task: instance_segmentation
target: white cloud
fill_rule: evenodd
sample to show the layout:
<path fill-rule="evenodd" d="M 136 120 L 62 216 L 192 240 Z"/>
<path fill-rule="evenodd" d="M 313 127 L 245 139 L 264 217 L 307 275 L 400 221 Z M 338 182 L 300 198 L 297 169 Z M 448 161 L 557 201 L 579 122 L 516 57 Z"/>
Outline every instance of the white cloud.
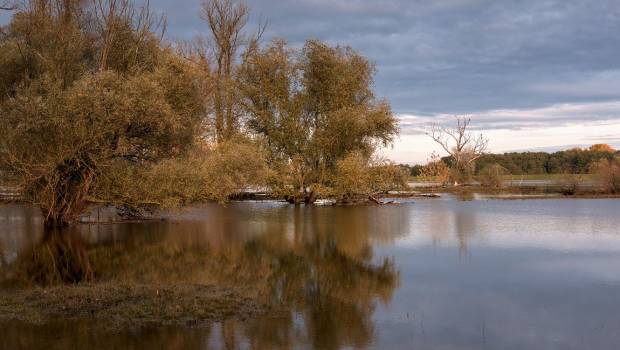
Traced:
<path fill-rule="evenodd" d="M 620 120 L 620 101 L 610 101 L 608 102 L 598 102 L 575 104 L 558 104 L 546 107 L 526 109 L 500 109 L 466 114 L 472 118 L 472 127 L 476 129 L 490 130 L 495 129 L 506 129 L 510 130 L 534 128 L 544 128 L 587 123 L 614 123 Z M 432 123 L 444 125 L 453 124 L 455 115 L 451 114 L 421 115 L 402 114 L 398 116 L 400 122 L 402 134 L 417 134 L 424 133 Z"/>
<path fill-rule="evenodd" d="M 569 148 L 575 145 L 589 145 L 595 143 L 609 143 L 613 146 L 620 148 L 620 101 L 576 104 L 562 104 L 532 109 L 512 109 L 485 111 L 471 114 L 473 131 L 485 134 L 490 140 L 490 151 L 500 152 L 543 149 L 554 150 Z M 401 135 L 393 148 L 381 151 L 385 156 L 399 162 L 414 163 L 424 163 L 432 152 L 442 153 L 441 148 L 434 144 L 425 133 L 433 122 L 446 126 L 454 123 L 454 115 L 440 114 L 431 116 L 409 115 L 400 115 Z"/>

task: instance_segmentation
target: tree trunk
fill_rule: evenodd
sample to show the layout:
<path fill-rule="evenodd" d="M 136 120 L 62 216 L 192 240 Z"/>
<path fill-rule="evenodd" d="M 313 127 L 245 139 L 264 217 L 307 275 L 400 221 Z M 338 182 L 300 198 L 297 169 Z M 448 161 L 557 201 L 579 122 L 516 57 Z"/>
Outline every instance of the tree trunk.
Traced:
<path fill-rule="evenodd" d="M 315 191 L 310 191 L 310 193 L 306 196 L 305 200 L 305 204 L 308 205 L 313 204 L 317 199 L 317 197 Z"/>
<path fill-rule="evenodd" d="M 87 162 L 82 159 L 69 159 L 57 167 L 55 171 L 51 174 L 42 178 L 27 191 L 34 200 L 34 202 L 39 204 L 45 219 L 44 223 L 46 227 L 60 227 L 67 226 L 76 221 L 86 208 L 88 204 L 86 199 L 92 182 L 95 177 L 94 167 L 91 167 Z"/>

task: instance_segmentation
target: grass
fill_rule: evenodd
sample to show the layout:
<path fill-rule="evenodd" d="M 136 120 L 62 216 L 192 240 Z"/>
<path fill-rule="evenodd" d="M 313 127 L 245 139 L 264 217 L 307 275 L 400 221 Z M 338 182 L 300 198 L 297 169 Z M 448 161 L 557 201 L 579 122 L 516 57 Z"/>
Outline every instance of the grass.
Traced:
<path fill-rule="evenodd" d="M 265 295 L 266 279 L 269 272 L 268 262 L 258 257 L 250 263 L 238 261 L 237 257 L 215 254 L 207 250 L 155 244 L 145 244 L 136 249 L 106 245 L 94 247 L 75 244 L 69 245 L 67 239 L 47 239 L 44 243 L 21 255 L 0 278 L 0 321 L 17 321 L 34 324 L 44 323 L 57 319 L 94 319 L 105 328 L 112 330 L 158 325 L 201 325 L 229 319 L 245 319 L 275 308 Z M 91 278 L 83 279 L 78 283 L 62 284 L 74 280 L 73 274 L 65 278 L 67 268 L 58 269 L 60 265 L 70 267 L 72 271 L 77 271 L 73 266 L 84 265 L 84 259 L 76 259 L 75 256 L 86 257 L 88 265 L 94 271 Z M 49 252 L 53 259 L 39 252 Z M 239 266 L 247 266 L 245 271 Z"/>
<path fill-rule="evenodd" d="M 3 296 L 0 300 L 0 321 L 16 321 L 38 324 L 47 322 L 54 319 L 81 319 L 86 318 L 98 320 L 104 327 L 112 330 L 150 325 L 198 325 L 226 319 L 244 319 L 261 313 L 266 306 L 258 302 L 255 291 L 249 288 L 233 288 L 211 285 L 189 284 L 148 284 L 88 283 L 84 284 L 46 288 L 15 289 L 2 292 Z"/>

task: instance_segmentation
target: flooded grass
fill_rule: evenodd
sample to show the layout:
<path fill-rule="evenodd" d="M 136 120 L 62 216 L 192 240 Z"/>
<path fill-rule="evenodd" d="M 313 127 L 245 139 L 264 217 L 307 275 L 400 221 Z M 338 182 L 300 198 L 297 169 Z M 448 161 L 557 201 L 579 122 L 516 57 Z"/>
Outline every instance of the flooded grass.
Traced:
<path fill-rule="evenodd" d="M 130 284 L 108 283 L 88 283 L 76 285 L 67 285 L 43 288 L 14 289 L 6 292 L 0 300 L 0 321 L 17 321 L 29 323 L 40 324 L 59 319 L 92 319 L 98 321 L 100 326 L 112 330 L 159 325 L 197 326 L 227 319 L 245 319 L 256 316 L 268 309 L 267 305 L 260 303 L 256 291 L 249 288 L 232 288 L 210 285 L 178 284 Z"/>
<path fill-rule="evenodd" d="M 4 271 L 2 276 L 3 296 L 0 300 L 0 322 L 13 320 L 28 323 L 44 323 L 57 319 L 92 319 L 100 321 L 104 328 L 117 329 L 158 325 L 202 325 L 227 319 L 244 319 L 255 316 L 271 308 L 263 292 L 265 286 L 261 269 L 265 266 L 257 261 L 246 265 L 245 273 L 238 268 L 237 260 L 226 253 L 215 254 L 206 248 L 193 248 L 144 243 L 134 249 L 129 249 L 125 246 L 113 246 L 98 245 L 89 247 L 75 230 L 46 232 L 42 241 L 24 252 Z"/>

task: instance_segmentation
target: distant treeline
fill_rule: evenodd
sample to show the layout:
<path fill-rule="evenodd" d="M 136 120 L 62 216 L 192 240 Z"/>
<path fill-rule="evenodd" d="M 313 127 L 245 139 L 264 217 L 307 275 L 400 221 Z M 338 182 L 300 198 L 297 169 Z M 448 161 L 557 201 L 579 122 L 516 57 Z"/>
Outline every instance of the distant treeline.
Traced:
<path fill-rule="evenodd" d="M 476 161 L 475 168 L 475 175 L 480 174 L 481 170 L 491 165 L 498 164 L 507 169 L 510 174 L 515 175 L 564 174 L 562 173 L 579 174 L 585 174 L 589 172 L 591 164 L 601 159 L 612 159 L 616 156 L 620 156 L 620 151 L 591 149 L 575 149 L 560 151 L 554 153 L 538 152 L 515 152 L 500 154 L 486 154 Z M 407 168 L 412 176 L 419 176 L 424 165 L 402 165 Z M 450 157 L 441 158 L 446 164 L 450 165 L 451 161 Z"/>

